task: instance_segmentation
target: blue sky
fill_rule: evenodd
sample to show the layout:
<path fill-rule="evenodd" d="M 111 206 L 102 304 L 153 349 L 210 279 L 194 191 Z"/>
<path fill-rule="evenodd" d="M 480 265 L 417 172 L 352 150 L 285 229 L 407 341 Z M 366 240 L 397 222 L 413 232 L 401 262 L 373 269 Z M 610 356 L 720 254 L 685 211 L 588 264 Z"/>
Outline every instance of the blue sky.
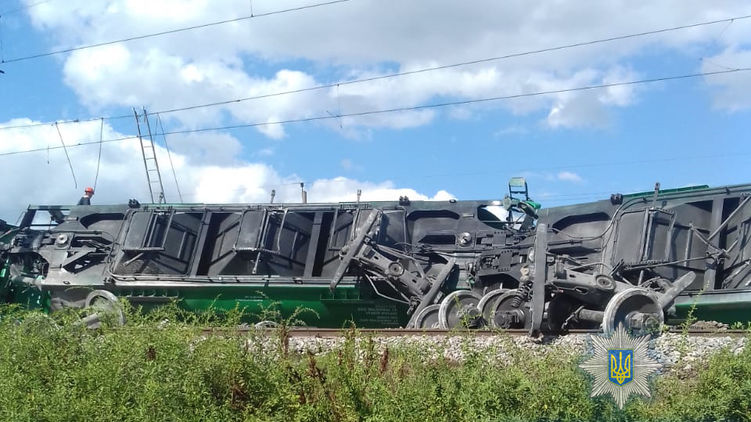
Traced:
<path fill-rule="evenodd" d="M 747 140 L 751 102 L 751 71 L 732 74 L 416 111 L 167 136 L 185 201 L 226 202 L 264 202 L 274 188 L 281 200 L 297 201 L 300 180 L 305 182 L 312 201 L 352 200 L 358 187 L 366 200 L 395 199 L 405 194 L 415 199 L 471 199 L 503 197 L 509 176 L 527 176 L 533 198 L 548 206 L 602 199 L 612 192 L 649 191 L 657 180 L 666 188 L 697 184 L 719 185 L 751 182 L 746 163 L 751 155 Z M 136 107 L 156 111 L 314 86 L 682 25 L 743 16 L 751 12 L 746 2 L 691 2 L 453 2 L 354 0 L 159 37 L 0 65 L 0 127 L 128 114 Z M 162 115 L 166 131 L 249 124 L 473 99 L 713 71 L 751 66 L 751 18 L 625 40 L 322 90 Z M 24 8 L 0 17 L 3 60 L 74 46 L 84 45 L 248 15 L 248 0 L 97 1 L 69 0 L 1 0 L 0 12 Z M 59 124 L 78 182 L 74 185 L 63 150 L 0 156 L 0 174 L 8 183 L 0 217 L 13 220 L 27 203 L 72 203 L 94 179 L 99 146 L 71 147 L 78 141 L 98 141 L 101 123 Z M 135 140 L 104 144 L 95 203 L 123 202 L 132 197 L 148 200 L 144 171 Z M 54 125 L 0 130 L 0 153 L 61 145 Z M 134 135 L 134 119 L 104 120 L 104 139 Z M 314 4 L 317 0 L 297 1 L 253 0 L 255 14 Z M 159 155 L 168 200 L 178 200 L 161 137 Z"/>

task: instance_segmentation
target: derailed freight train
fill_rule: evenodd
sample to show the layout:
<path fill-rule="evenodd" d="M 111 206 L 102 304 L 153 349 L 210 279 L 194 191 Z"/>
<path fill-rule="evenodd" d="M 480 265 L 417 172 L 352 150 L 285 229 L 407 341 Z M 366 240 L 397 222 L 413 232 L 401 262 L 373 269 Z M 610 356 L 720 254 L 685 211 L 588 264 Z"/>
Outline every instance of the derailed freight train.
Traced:
<path fill-rule="evenodd" d="M 340 327 L 350 322 L 360 327 L 465 328 L 521 328 L 533 334 L 601 326 L 608 333 L 621 323 L 631 330 L 644 331 L 684 319 L 690 311 L 696 318 L 730 323 L 751 321 L 751 246 L 749 239 L 751 184 L 716 188 L 697 187 L 623 195 L 617 194 L 598 202 L 544 209 L 528 198 L 525 180 L 512 178 L 508 196 L 498 201 L 410 201 L 315 204 L 208 205 L 200 204 L 139 204 L 75 206 L 30 206 L 18 226 L 6 226 L 0 238 L 0 292 L 2 300 L 55 311 L 66 307 L 116 309 L 120 297 L 146 309 L 173 301 L 187 310 L 244 308 L 251 316 L 275 305 L 284 317 L 306 308 L 297 317 L 310 327 Z"/>

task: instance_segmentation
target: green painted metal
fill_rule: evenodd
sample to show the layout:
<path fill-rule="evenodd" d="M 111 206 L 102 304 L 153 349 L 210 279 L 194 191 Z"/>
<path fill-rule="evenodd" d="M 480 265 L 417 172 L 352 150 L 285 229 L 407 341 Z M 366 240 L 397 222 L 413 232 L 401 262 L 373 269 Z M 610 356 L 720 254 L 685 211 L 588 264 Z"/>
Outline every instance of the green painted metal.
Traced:
<path fill-rule="evenodd" d="M 717 292 L 697 293 L 677 297 L 675 305 L 677 319 L 686 319 L 691 315 L 698 320 L 711 321 L 716 321 L 728 324 L 739 323 L 745 323 L 751 321 L 751 291 L 715 291 Z"/>
<path fill-rule="evenodd" d="M 9 282 L 9 263 L 7 259 L 5 259 L 2 264 L 2 268 L 0 268 L 0 303 L 6 303 L 10 302 L 9 297 L 9 291 L 10 287 Z"/>
<path fill-rule="evenodd" d="M 527 201 L 522 201 L 525 203 L 532 207 L 532 208 L 536 210 L 540 210 L 541 208 L 541 204 L 535 201 L 531 200 L 525 200 Z"/>
<path fill-rule="evenodd" d="M 691 186 L 679 188 L 663 189 L 659 190 L 659 194 L 661 195 L 679 193 L 684 193 L 704 190 L 709 189 L 709 185 L 694 185 L 696 186 Z M 631 193 L 627 194 L 623 194 L 623 198 L 634 198 L 641 197 L 650 196 L 654 195 L 654 191 L 645 191 L 641 192 Z"/>
<path fill-rule="evenodd" d="M 19 276 L 17 277 L 8 277 L 7 281 L 4 285 L 8 287 L 5 293 L 6 302 L 20 304 L 29 309 L 35 309 L 42 310 L 46 312 L 50 312 L 50 292 L 46 291 L 41 291 L 38 287 L 28 284 L 28 277 Z"/>
<path fill-rule="evenodd" d="M 289 284 L 252 286 L 234 285 L 208 285 L 182 289 L 178 288 L 151 290 L 121 290 L 117 293 L 134 303 L 148 309 L 173 300 L 183 309 L 199 312 L 211 309 L 217 311 L 243 310 L 247 315 L 247 321 L 254 322 L 265 320 L 288 320 L 292 323 L 302 323 L 308 326 L 327 328 L 339 328 L 353 322 L 358 326 L 378 328 L 396 328 L 407 324 L 406 306 L 377 297 L 361 290 L 359 286 L 349 285 L 342 285 L 332 292 L 327 285 L 299 285 Z"/>

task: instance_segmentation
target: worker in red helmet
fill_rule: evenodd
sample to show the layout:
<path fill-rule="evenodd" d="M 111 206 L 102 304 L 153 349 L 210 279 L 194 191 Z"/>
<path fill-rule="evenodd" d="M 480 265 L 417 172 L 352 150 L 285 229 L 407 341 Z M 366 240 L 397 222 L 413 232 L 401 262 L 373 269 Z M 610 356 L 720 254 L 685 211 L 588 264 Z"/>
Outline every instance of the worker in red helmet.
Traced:
<path fill-rule="evenodd" d="M 90 205 L 90 199 L 94 194 L 94 189 L 91 187 L 86 187 L 84 193 L 84 194 L 79 201 L 77 205 Z"/>

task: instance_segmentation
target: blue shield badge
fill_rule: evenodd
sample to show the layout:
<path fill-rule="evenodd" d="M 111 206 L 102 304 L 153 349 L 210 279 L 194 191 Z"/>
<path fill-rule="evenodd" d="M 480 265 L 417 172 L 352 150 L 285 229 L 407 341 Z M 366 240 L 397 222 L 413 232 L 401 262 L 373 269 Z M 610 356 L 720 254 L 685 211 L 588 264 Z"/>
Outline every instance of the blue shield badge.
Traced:
<path fill-rule="evenodd" d="M 609 366 L 609 380 L 615 384 L 621 386 L 629 382 L 633 379 L 632 367 L 633 361 L 633 350 L 629 349 L 613 349 L 608 350 Z"/>

